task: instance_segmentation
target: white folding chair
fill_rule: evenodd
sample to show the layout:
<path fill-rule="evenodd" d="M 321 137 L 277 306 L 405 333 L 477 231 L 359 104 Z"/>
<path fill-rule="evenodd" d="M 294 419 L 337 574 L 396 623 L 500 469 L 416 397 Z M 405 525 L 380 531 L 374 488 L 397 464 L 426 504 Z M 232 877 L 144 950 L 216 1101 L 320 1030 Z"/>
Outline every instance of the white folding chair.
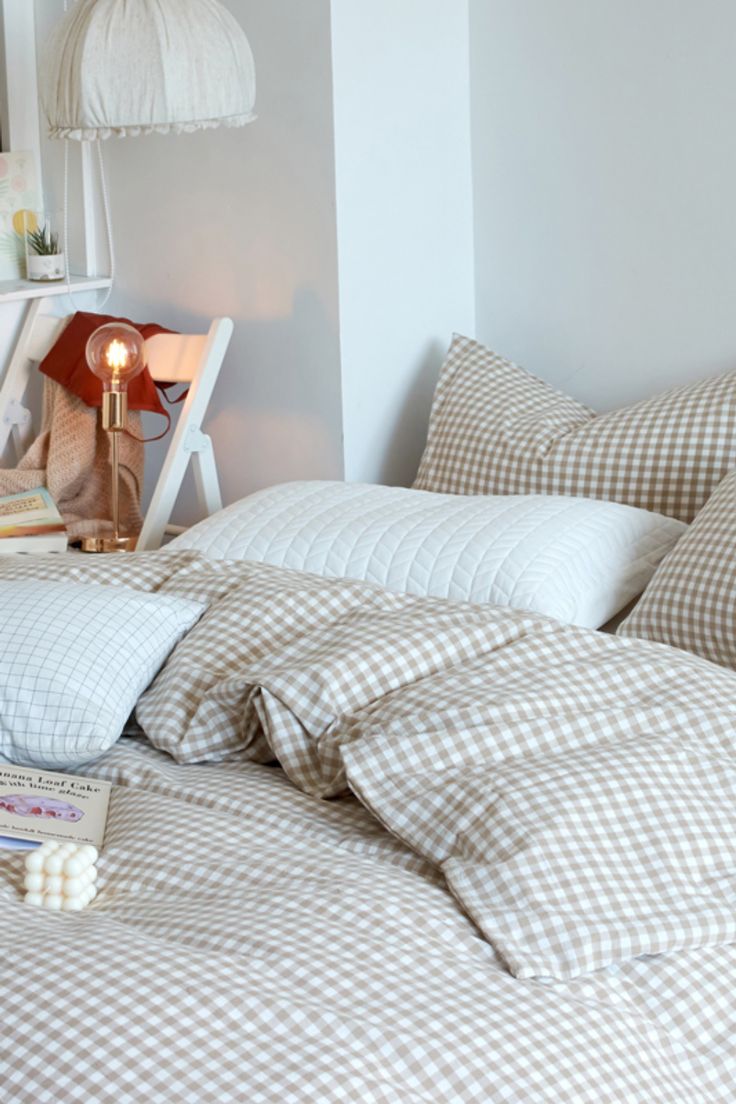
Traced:
<path fill-rule="evenodd" d="M 165 533 L 180 533 L 182 528 L 169 523 L 188 465 L 191 460 L 199 504 L 205 517 L 223 508 L 212 441 L 201 427 L 233 330 L 233 322 L 228 318 L 214 319 L 207 334 L 185 335 L 156 335 L 145 342 L 147 366 L 156 382 L 188 384 L 189 390 L 180 412 L 153 494 L 136 547 L 139 551 L 159 548 Z M 33 422 L 26 398 L 32 372 L 56 341 L 67 320 L 46 312 L 43 299 L 32 302 L 0 388 L 0 456 L 11 442 L 18 460 L 33 440 Z"/>

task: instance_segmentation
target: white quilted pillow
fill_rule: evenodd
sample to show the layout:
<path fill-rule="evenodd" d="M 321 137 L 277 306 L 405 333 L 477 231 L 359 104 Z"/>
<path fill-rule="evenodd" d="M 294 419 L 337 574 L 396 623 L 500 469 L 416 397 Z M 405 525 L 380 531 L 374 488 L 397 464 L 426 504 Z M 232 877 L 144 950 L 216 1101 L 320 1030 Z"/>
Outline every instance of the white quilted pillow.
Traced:
<path fill-rule="evenodd" d="M 136 703 L 180 638 L 194 623 L 205 608 L 201 603 L 166 595 L 136 592 L 125 587 L 31 580 L 0 581 L 0 756 L 18 765 L 63 768 L 86 762 L 115 743 Z"/>
<path fill-rule="evenodd" d="M 644 589 L 661 559 L 670 551 L 687 527 L 681 522 L 639 509 L 611 502 L 559 496 L 461 496 L 379 486 L 330 482 L 295 482 L 266 489 L 232 505 L 178 537 L 170 547 L 196 549 L 212 557 L 264 562 L 330 576 L 369 580 L 396 591 L 493 604 L 544 613 L 566 622 L 589 627 L 600 627 Z"/>

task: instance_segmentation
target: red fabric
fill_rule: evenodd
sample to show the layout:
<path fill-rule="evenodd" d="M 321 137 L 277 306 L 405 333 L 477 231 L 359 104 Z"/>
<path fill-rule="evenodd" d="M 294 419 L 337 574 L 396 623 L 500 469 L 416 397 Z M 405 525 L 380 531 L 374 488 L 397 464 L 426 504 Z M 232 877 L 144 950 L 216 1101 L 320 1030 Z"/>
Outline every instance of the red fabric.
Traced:
<path fill-rule="evenodd" d="M 89 407 L 100 407 L 102 403 L 103 382 L 92 373 L 86 363 L 85 352 L 87 342 L 92 333 L 99 327 L 110 322 L 121 322 L 133 326 L 146 339 L 157 334 L 174 332 L 152 323 L 139 325 L 126 319 L 86 312 L 77 312 L 39 366 L 42 372 L 78 396 Z M 142 372 L 129 383 L 128 390 L 128 405 L 130 410 L 144 410 L 160 414 L 169 419 L 168 413 L 163 406 L 159 391 L 146 367 Z"/>

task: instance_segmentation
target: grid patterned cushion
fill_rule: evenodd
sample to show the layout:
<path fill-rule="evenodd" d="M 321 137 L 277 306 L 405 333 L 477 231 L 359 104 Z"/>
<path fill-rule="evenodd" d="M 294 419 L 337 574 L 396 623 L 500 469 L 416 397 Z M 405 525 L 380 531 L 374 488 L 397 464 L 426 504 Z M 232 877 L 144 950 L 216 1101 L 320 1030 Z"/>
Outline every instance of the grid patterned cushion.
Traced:
<path fill-rule="evenodd" d="M 599 415 L 474 341 L 455 335 L 437 387 L 430 420 L 428 441 L 414 486 L 418 489 L 457 494 L 560 494 L 612 500 L 643 508 L 690 522 L 728 471 L 736 466 L 736 371 L 679 388 L 609 413 Z"/>
<path fill-rule="evenodd" d="M 699 655 L 721 665 L 736 668 L 736 472 L 732 472 L 719 486 L 674 550 L 663 560 L 635 609 L 618 628 L 618 635 L 660 641 Z"/>
<path fill-rule="evenodd" d="M 181 636 L 190 628 L 204 608 L 201 603 L 132 591 L 127 588 L 40 580 L 0 581 L 0 604 L 3 614 L 0 624 L 0 756 L 20 765 L 67 767 L 87 761 L 116 742 L 137 700 Z"/>

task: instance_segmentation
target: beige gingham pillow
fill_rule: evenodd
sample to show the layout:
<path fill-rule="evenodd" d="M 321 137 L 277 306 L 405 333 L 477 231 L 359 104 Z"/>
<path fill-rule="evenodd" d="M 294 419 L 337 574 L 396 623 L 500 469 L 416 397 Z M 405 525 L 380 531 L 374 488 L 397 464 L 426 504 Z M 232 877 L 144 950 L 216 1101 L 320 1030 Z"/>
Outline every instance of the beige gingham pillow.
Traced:
<path fill-rule="evenodd" d="M 736 472 L 732 472 L 718 487 L 686 533 L 659 566 L 638 604 L 617 630 L 618 635 L 648 639 L 672 645 L 727 667 L 736 668 Z"/>
<path fill-rule="evenodd" d="M 414 487 L 434 492 L 464 494 L 558 494 L 612 500 L 690 522 L 728 471 L 736 466 L 736 371 L 677 388 L 629 406 L 599 415 L 471 339 L 455 335 L 437 386 L 430 421 L 428 441 Z"/>

